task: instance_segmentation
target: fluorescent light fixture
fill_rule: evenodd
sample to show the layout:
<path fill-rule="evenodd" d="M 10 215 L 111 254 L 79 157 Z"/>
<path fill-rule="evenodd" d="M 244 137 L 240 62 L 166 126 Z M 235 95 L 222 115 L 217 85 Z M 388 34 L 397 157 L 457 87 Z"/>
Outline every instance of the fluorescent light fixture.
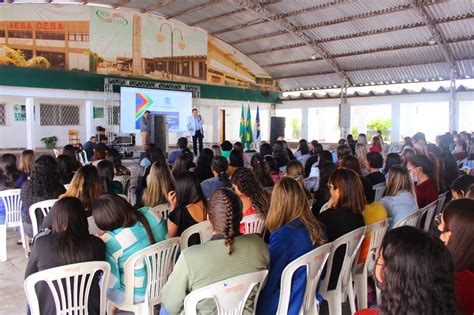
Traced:
<path fill-rule="evenodd" d="M 96 3 L 92 2 L 88 2 L 89 3 L 85 3 L 87 4 L 85 5 L 92 6 L 107 8 L 113 8 L 113 6 L 108 4 Z"/>

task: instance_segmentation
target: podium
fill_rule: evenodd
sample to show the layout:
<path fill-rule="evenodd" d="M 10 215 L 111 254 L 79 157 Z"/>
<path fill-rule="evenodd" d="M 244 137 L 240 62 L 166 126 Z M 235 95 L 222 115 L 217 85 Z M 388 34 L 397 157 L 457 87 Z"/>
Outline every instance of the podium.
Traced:
<path fill-rule="evenodd" d="M 169 144 L 169 136 L 168 125 L 166 115 L 158 114 L 153 114 L 151 117 L 151 133 L 149 143 L 154 143 L 165 155 L 168 150 Z"/>

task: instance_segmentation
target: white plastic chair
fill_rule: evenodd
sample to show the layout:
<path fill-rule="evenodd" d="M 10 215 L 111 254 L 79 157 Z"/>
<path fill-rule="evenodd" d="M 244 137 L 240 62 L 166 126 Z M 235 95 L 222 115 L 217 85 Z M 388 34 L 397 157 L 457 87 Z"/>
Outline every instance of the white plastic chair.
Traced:
<path fill-rule="evenodd" d="M 153 211 L 160 214 L 163 219 L 166 220 L 168 219 L 170 205 L 167 203 L 164 204 L 161 204 L 156 206 L 149 209 L 151 211 Z"/>
<path fill-rule="evenodd" d="M 426 231 L 430 231 L 430 229 L 434 216 L 435 211 L 437 208 L 438 200 L 436 200 L 428 205 L 421 209 L 421 213 L 419 218 L 418 227 L 425 230 Z M 426 215 L 423 222 L 423 216 L 426 214 Z"/>
<path fill-rule="evenodd" d="M 375 196 L 374 201 L 379 201 L 381 200 L 386 189 L 386 184 L 384 183 L 380 183 L 373 186 L 373 190 L 375 191 Z"/>
<path fill-rule="evenodd" d="M 310 192 L 314 192 L 318 190 L 319 186 L 319 177 L 313 176 L 315 177 L 309 177 L 304 179 L 304 185 L 306 189 Z"/>
<path fill-rule="evenodd" d="M 445 203 L 447 197 L 447 193 L 449 192 L 445 192 L 439 195 L 437 207 L 435 212 L 435 216 L 440 213 L 441 213 Z"/>
<path fill-rule="evenodd" d="M 246 216 L 242 219 L 241 223 L 243 223 L 245 227 L 245 233 L 243 234 L 258 234 L 262 235 L 265 227 L 265 220 L 260 217 L 256 214 Z"/>
<path fill-rule="evenodd" d="M 120 182 L 122 185 L 124 194 L 127 195 L 128 195 L 128 192 L 130 184 L 131 176 L 125 175 L 121 176 L 114 176 L 113 180 L 116 181 Z M 128 198 L 127 199 L 128 201 Z"/>
<path fill-rule="evenodd" d="M 362 242 L 365 236 L 366 227 L 364 226 L 346 234 L 333 241 L 330 255 L 327 262 L 326 275 L 321 284 L 320 293 L 328 303 L 329 309 L 329 313 L 332 315 L 337 315 L 342 314 L 342 305 L 343 299 L 347 295 L 348 297 L 352 315 L 355 311 L 355 300 L 352 283 L 352 266 L 356 257 L 357 257 Z M 334 255 L 337 249 L 344 245 L 346 246 L 345 255 L 341 269 L 337 279 L 337 283 L 335 289 L 329 289 L 329 284 L 330 276 L 332 271 Z"/>
<path fill-rule="evenodd" d="M 286 266 L 282 274 L 281 279 L 279 303 L 277 313 L 279 315 L 283 315 L 288 313 L 290 298 L 292 278 L 296 270 L 302 266 L 306 266 L 306 286 L 302 305 L 298 313 L 301 315 L 306 314 L 310 314 L 317 315 L 319 312 L 315 297 L 316 297 L 316 291 L 319 280 L 324 267 L 331 251 L 332 243 L 327 243 L 296 259 Z"/>
<path fill-rule="evenodd" d="M 257 304 L 258 298 L 261 289 L 268 273 L 267 269 L 260 271 L 241 275 L 225 280 L 197 289 L 188 294 L 184 301 L 184 309 L 186 315 L 197 315 L 196 307 L 199 302 L 204 299 L 213 298 L 216 303 L 218 315 L 239 315 L 243 313 L 246 303 L 252 291 L 255 292 L 254 301 L 254 308 Z M 256 286 L 257 290 L 253 290 Z"/>
<path fill-rule="evenodd" d="M 109 300 L 107 306 L 107 314 L 113 314 L 113 308 L 114 306 L 121 310 L 135 313 L 136 314 L 153 314 L 153 310 L 154 306 L 162 302 L 162 289 L 173 269 L 179 252 L 179 238 L 175 237 L 147 247 L 139 251 L 128 258 L 124 265 L 124 280 L 125 289 L 123 302 L 119 304 Z M 143 266 L 145 263 L 147 274 L 146 296 L 144 301 L 140 303 L 134 304 L 135 272 L 135 268 L 139 265 Z"/>
<path fill-rule="evenodd" d="M 110 272 L 110 267 L 109 263 L 101 261 L 93 261 L 62 266 L 49 269 L 38 272 L 31 275 L 24 281 L 24 287 L 32 315 L 40 315 L 40 307 L 35 288 L 36 284 L 40 282 L 46 282 L 52 294 L 56 309 L 56 314 L 88 314 L 88 306 L 90 291 L 93 281 L 98 278 L 93 276 L 100 272 L 102 273 L 99 283 L 100 289 L 100 314 L 105 315 L 106 305 L 106 293 Z"/>
<path fill-rule="evenodd" d="M 358 268 L 357 263 L 354 264 L 353 271 L 354 288 L 357 299 L 358 309 L 363 309 L 368 307 L 367 302 L 367 280 L 369 275 L 371 274 L 375 267 L 375 262 L 371 259 L 370 254 L 378 256 L 382 241 L 390 225 L 392 219 L 389 218 L 382 221 L 377 222 L 368 226 L 366 230 L 366 237 L 370 237 L 370 245 L 369 245 L 367 258 L 362 268 Z M 357 256 L 356 261 L 357 262 L 359 258 Z"/>
<path fill-rule="evenodd" d="M 7 261 L 7 244 L 6 246 L 7 238 L 7 228 L 14 228 L 19 227 L 20 231 L 23 248 L 25 249 L 26 257 L 29 251 L 29 246 L 28 241 L 24 233 L 22 221 L 22 202 L 20 198 L 20 189 L 11 189 L 9 190 L 0 191 L 0 201 L 1 203 L 0 208 L 3 207 L 5 212 L 5 222 L 0 225 L 0 261 Z"/>
<path fill-rule="evenodd" d="M 129 197 L 130 203 L 134 205 L 136 202 L 136 188 L 138 184 L 138 175 L 136 172 L 132 172 L 132 174 L 130 178 L 130 181 L 127 193 Z"/>
<path fill-rule="evenodd" d="M 60 151 L 59 150 L 54 148 L 53 151 L 53 153 L 56 159 L 60 154 Z"/>
<path fill-rule="evenodd" d="M 119 196 L 128 201 L 128 196 L 124 194 L 117 194 L 117 196 Z"/>
<path fill-rule="evenodd" d="M 403 226 L 410 226 L 417 227 L 421 214 L 421 210 L 418 210 L 406 216 L 398 221 L 393 227 L 394 228 L 400 227 Z"/>
<path fill-rule="evenodd" d="M 37 214 L 37 209 L 40 209 L 41 213 L 44 219 L 58 199 L 48 199 L 50 200 L 46 200 L 32 204 L 29 209 L 29 213 L 31 220 L 32 223 L 33 237 L 37 234 L 38 234 L 39 230 Z"/>
<path fill-rule="evenodd" d="M 321 213 L 327 210 L 328 208 L 329 202 L 328 202 L 324 204 L 321 208 L 319 213 Z"/>
<path fill-rule="evenodd" d="M 78 157 L 79 161 L 82 165 L 86 165 L 91 163 L 87 158 L 87 154 L 85 150 L 83 150 L 79 152 Z"/>
<path fill-rule="evenodd" d="M 187 248 L 188 246 L 189 239 L 192 235 L 197 234 L 199 234 L 200 238 L 200 243 L 202 244 L 207 242 L 211 239 L 213 230 L 211 225 L 207 220 L 203 220 L 205 221 L 196 224 L 188 228 L 181 234 L 180 241 L 180 245 L 181 251 Z"/>

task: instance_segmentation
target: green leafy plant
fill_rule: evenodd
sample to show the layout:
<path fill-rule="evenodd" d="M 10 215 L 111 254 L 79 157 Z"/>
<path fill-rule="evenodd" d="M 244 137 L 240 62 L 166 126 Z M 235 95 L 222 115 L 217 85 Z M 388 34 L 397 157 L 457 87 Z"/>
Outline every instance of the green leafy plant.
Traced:
<path fill-rule="evenodd" d="M 45 144 L 46 149 L 47 148 L 54 148 L 55 145 L 58 140 L 59 139 L 55 136 L 51 136 L 49 137 L 45 137 L 40 140 Z"/>
<path fill-rule="evenodd" d="M 392 122 L 391 119 L 377 119 L 370 121 L 367 125 L 367 130 L 373 131 L 371 133 L 367 132 L 372 135 L 378 130 L 382 131 L 382 136 L 384 140 L 389 140 L 389 130 L 390 132 L 392 126 Z"/>

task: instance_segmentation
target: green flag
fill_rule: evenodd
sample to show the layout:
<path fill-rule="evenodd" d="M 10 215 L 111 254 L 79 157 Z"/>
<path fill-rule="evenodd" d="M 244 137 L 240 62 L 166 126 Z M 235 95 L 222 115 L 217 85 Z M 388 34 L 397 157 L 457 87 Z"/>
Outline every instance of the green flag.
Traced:
<path fill-rule="evenodd" d="M 242 109 L 241 114 L 240 125 L 239 136 L 242 143 L 244 144 L 246 139 L 246 134 L 245 136 L 246 131 L 245 122 L 244 110 L 244 106 L 242 103 Z"/>
<path fill-rule="evenodd" d="M 248 104 L 248 109 L 246 123 L 246 133 L 245 142 L 247 146 L 247 149 L 250 149 L 250 146 L 253 142 L 253 131 L 251 117 L 250 104 Z"/>

